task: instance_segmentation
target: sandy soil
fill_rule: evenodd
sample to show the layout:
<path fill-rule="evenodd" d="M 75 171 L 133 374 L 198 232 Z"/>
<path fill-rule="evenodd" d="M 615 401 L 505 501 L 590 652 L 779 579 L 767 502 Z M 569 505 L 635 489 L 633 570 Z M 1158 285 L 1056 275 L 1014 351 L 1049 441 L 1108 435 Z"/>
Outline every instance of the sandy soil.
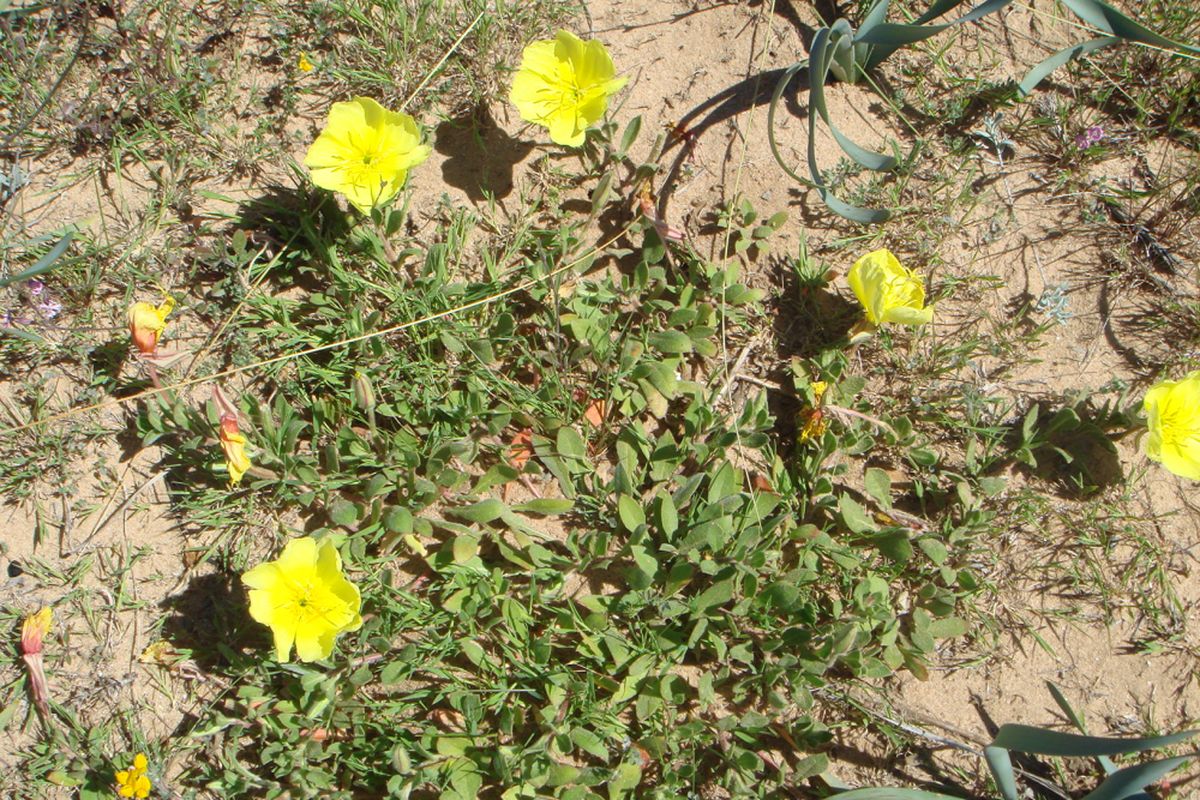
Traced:
<path fill-rule="evenodd" d="M 1140 652 L 1146 625 L 1127 598 L 1066 600 L 1014 575 L 1068 529 L 1020 530 L 997 544 L 1013 556 L 996 608 L 1015 622 L 998 636 L 984 632 L 945 647 L 928 680 L 896 679 L 886 687 L 895 704 L 886 714 L 945 735 L 987 739 L 986 716 L 998 723 L 1060 724 L 1064 721 L 1042 683 L 1056 682 L 1099 733 L 1181 729 L 1196 719 L 1200 706 L 1194 663 L 1200 583 L 1195 564 L 1200 528 L 1192 486 L 1146 464 L 1131 440 L 1118 448 L 1147 532 L 1167 553 L 1179 600 L 1173 646 L 1151 653 Z M 723 243 L 709 232 L 717 208 L 739 195 L 749 198 L 763 217 L 786 210 L 790 221 L 771 242 L 774 252 L 793 253 L 803 229 L 814 252 L 844 235 L 813 195 L 795 187 L 776 165 L 766 144 L 766 102 L 775 81 L 760 74 L 788 66 L 804 52 L 804 30 L 817 20 L 806 4 L 779 2 L 773 16 L 763 3 L 595 0 L 587 4 L 591 34 L 607 43 L 618 69 L 632 78 L 614 113 L 621 119 L 643 115 L 642 148 L 673 125 L 684 125 L 695 137 L 690 153 L 678 145 L 667 152 L 668 178 L 655 188 L 665 215 L 715 258 Z M 146 736 L 166 736 L 192 711 L 177 700 L 197 678 L 184 660 L 165 658 L 170 667 L 143 661 L 144 648 L 161 638 L 157 622 L 193 574 L 183 554 L 198 547 L 166 511 L 154 452 L 113 453 L 115 480 L 83 466 L 64 503 L 44 496 L 51 538 L 34 547 L 32 506 L 4 507 L 0 523 L 9 549 L 1 562 L 68 568 L 85 552 L 93 558 L 87 577 L 67 595 L 27 574 L 0 584 L 0 603 L 22 614 L 44 603 L 65 604 L 73 621 L 92 608 L 94 623 L 67 622 L 63 658 L 51 662 L 51 685 L 67 691 L 57 699 L 100 715 L 108 702 L 134 706 Z M 1113 244 L 1081 221 L 1078 201 L 1059 196 L 1041 173 L 1045 166 L 1019 152 L 1003 164 L 982 151 L 977 165 L 981 188 L 976 207 L 940 249 L 901 253 L 933 280 L 992 275 L 1000 280 L 970 301 L 946 302 L 922 347 L 982 315 L 1003 321 L 1014 308 L 1060 286 L 1069 314 L 1044 337 L 1038 360 L 994 376 L 981 362 L 962 379 L 1025 404 L 1120 380 L 1141 387 L 1163 361 L 1165 344 L 1135 325 L 1140 289 L 1104 279 L 1102 267 Z M 518 202 L 540 149 L 509 107 L 497 105 L 482 131 L 483 148 L 453 120 L 437 125 L 437 148 L 416 186 L 413 208 L 432 207 L 444 192 L 457 203 L 485 206 L 484 188 L 508 205 Z M 38 187 L 54 204 L 26 208 L 31 229 L 74 220 L 99 229 L 103 217 L 118 236 L 134 223 L 129 208 L 153 192 L 147 174 L 138 166 L 119 176 L 89 179 L 67 192 Z M 1044 42 L 1066 41 L 1066 32 L 1015 10 L 1009 18 L 1015 41 L 993 23 L 963 32 L 945 59 L 1014 75 L 1034 33 Z M 884 148 L 891 137 L 909 146 L 912 136 L 867 89 L 840 86 L 830 92 L 831 113 L 841 128 L 866 146 Z M 1183 156 L 1166 144 L 1139 161 L 1096 164 L 1097 176 L 1117 185 L 1138 185 L 1147 167 L 1161 175 L 1187 168 Z M 804 151 L 805 121 L 788 113 L 779 126 L 785 156 L 800 164 Z M 295 120 L 290 152 L 298 161 L 324 117 L 315 103 L 309 118 Z M 746 264 L 752 284 L 781 286 L 781 261 L 762 257 Z M 844 776 L 877 777 L 872 768 L 848 758 L 834 769 Z M 835 144 L 822 138 L 817 158 L 830 168 L 840 160 Z M 28 728 L 0 750 L 0 765 L 11 766 L 11 747 L 28 744 Z M 749 369 L 768 378 L 776 353 L 764 353 Z M 241 184 L 247 195 L 283 173 Z M 879 741 L 853 743 L 880 754 Z M 229 194 L 228 182 L 212 182 L 209 187 Z M 87 507 L 106 509 L 82 518 Z"/>

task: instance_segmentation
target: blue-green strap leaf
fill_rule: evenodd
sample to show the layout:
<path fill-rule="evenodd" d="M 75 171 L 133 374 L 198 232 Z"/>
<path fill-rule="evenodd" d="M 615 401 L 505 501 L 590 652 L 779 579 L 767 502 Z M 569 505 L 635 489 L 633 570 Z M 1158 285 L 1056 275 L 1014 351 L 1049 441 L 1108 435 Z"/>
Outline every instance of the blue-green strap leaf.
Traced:
<path fill-rule="evenodd" d="M 1176 42 L 1161 35 L 1143 26 L 1100 0 L 1062 0 L 1063 4 L 1081 19 L 1097 28 L 1126 40 L 1171 49 L 1181 50 L 1195 54 L 1200 54 L 1200 48 Z"/>
<path fill-rule="evenodd" d="M 1109 776 L 1093 791 L 1085 796 L 1082 800 L 1125 800 L 1141 789 L 1160 780 L 1166 775 L 1191 759 L 1187 757 L 1175 757 L 1132 766 L 1121 769 Z"/>
<path fill-rule="evenodd" d="M 1058 687 L 1048 680 L 1046 684 L 1050 693 L 1059 707 L 1077 729 L 1084 734 L 1088 734 L 1083 718 L 1076 711 Z M 1114 773 L 1117 769 L 1115 763 L 1107 756 L 1102 755 L 1097 758 L 1106 775 Z"/>
<path fill-rule="evenodd" d="M 873 6 L 871 7 L 860 25 L 860 29 L 869 29 L 881 23 L 885 22 L 888 9 L 890 5 L 890 0 L 877 0 Z M 966 0 L 950 0 L 955 4 L 963 2 Z"/>
<path fill-rule="evenodd" d="M 828 188 L 821 174 L 816 155 L 816 123 L 818 116 L 829 125 L 831 131 L 837 131 L 830 122 L 823 91 L 831 60 L 828 48 L 830 31 L 825 27 L 816 32 L 810 53 L 810 106 L 807 154 L 812 181 L 820 197 L 832 211 L 850 220 L 864 224 L 875 224 L 888 220 L 891 211 L 880 209 L 867 209 L 841 201 Z"/>
<path fill-rule="evenodd" d="M 1000 748 L 1044 756 L 1085 757 L 1111 756 L 1160 748 L 1184 741 L 1197 735 L 1200 731 L 1185 731 L 1163 736 L 1136 738 L 1098 737 L 1052 731 L 1030 726 L 1015 724 L 1005 724 L 999 729 L 989 748 Z"/>
<path fill-rule="evenodd" d="M 1067 47 L 1055 53 L 1032 68 L 1021 81 L 1018 86 L 1018 91 L 1022 96 L 1027 95 L 1038 85 L 1055 70 L 1081 55 L 1121 42 L 1118 37 L 1101 37 Z"/>
<path fill-rule="evenodd" d="M 834 795 L 840 800 L 959 800 L 959 798 L 949 795 L 912 789 L 885 787 L 873 787 L 857 789 Z"/>
<path fill-rule="evenodd" d="M 967 0 L 938 0 L 932 4 L 928 10 L 914 21 L 914 24 L 922 25 L 932 20 L 942 16 L 963 4 Z"/>
<path fill-rule="evenodd" d="M 802 184 L 809 182 L 800 176 L 785 162 L 779 149 L 775 133 L 775 125 L 774 120 L 779 101 L 785 89 L 797 72 L 809 65 L 807 61 L 801 61 L 788 68 L 781 77 L 774 91 L 768 107 L 767 122 L 768 143 L 775 160 L 788 176 Z"/>
<path fill-rule="evenodd" d="M 985 0 L 963 16 L 949 22 L 932 25 L 923 24 L 881 23 L 870 28 L 864 27 L 856 37 L 856 41 L 869 44 L 898 47 L 927 39 L 953 26 L 978 20 L 987 15 L 1002 10 L 1014 0 Z"/>
<path fill-rule="evenodd" d="M 984 748 L 984 756 L 999 790 L 1005 800 L 1018 800 L 1018 793 L 1010 755 L 1008 751 L 1002 747 L 989 746 Z"/>
<path fill-rule="evenodd" d="M 809 63 L 821 65 L 810 73 L 810 104 L 818 113 L 839 145 L 848 156 L 862 167 L 875 171 L 884 171 L 893 169 L 897 163 L 896 158 L 865 149 L 840 132 L 829 115 L 824 92 L 824 83 L 833 54 L 831 49 L 838 43 L 831 39 L 831 32 L 823 28 L 814 38 Z M 839 37 L 838 41 L 845 41 Z"/>

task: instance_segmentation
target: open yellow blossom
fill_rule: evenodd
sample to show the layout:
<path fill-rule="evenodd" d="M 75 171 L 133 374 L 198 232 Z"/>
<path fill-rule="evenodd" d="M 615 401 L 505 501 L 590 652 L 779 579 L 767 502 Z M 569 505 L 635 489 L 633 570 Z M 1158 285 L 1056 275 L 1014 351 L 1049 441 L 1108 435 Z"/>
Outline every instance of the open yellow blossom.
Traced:
<path fill-rule="evenodd" d="M 156 352 L 159 336 L 166 326 L 166 318 L 174 307 L 174 300 L 167 296 L 161 305 L 156 307 L 146 302 L 135 302 L 128 311 L 128 322 L 133 343 L 142 354 L 151 355 Z"/>
<path fill-rule="evenodd" d="M 249 588 L 250 616 L 273 630 L 277 660 L 288 662 L 294 642 L 299 660 L 310 661 L 330 657 L 335 637 L 343 632 L 357 630 L 362 624 L 360 595 L 358 589 L 344 577 L 340 557 L 332 541 L 305 537 L 290 540 L 276 561 L 264 563 L 243 574 L 242 581 Z"/>
<path fill-rule="evenodd" d="M 1190 373 L 1180 381 L 1162 381 L 1152 387 L 1145 396 L 1143 405 L 1147 418 L 1149 433 L 1146 448 L 1147 457 L 1160 463 L 1174 474 L 1194 480 L 1200 480 L 1200 370 Z"/>
<path fill-rule="evenodd" d="M 876 326 L 886 323 L 896 323 L 908 325 L 921 325 L 931 321 L 934 309 L 925 307 L 925 293 L 923 280 L 919 274 L 902 266 L 896 257 L 885 248 L 864 255 L 852 266 L 847 276 L 850 286 L 865 310 L 868 322 Z"/>
<path fill-rule="evenodd" d="M 121 770 L 116 773 L 117 791 L 118 795 L 123 798 L 137 798 L 141 800 L 149 797 L 152 786 L 151 782 L 147 775 L 148 763 L 146 756 L 142 753 L 137 753 L 132 767 L 127 770 Z"/>
<path fill-rule="evenodd" d="M 220 441 L 229 473 L 231 483 L 238 484 L 244 475 L 251 468 L 252 463 L 246 452 L 247 441 L 244 435 L 240 433 L 236 418 L 223 417 L 220 426 Z"/>
<path fill-rule="evenodd" d="M 597 40 L 584 41 L 568 31 L 559 31 L 556 40 L 536 41 L 525 48 L 520 67 L 514 78 L 510 93 L 510 101 L 515 105 L 523 120 L 549 128 L 550 139 L 560 145 L 577 147 L 583 144 L 587 128 L 599 121 L 606 111 L 609 97 L 625 85 L 627 78 L 616 77 L 612 61 L 603 44 Z"/>
<path fill-rule="evenodd" d="M 314 69 L 314 65 L 309 60 L 306 54 L 302 52 L 299 56 L 297 64 L 299 70 L 306 73 L 310 72 Z"/>
<path fill-rule="evenodd" d="M 422 131 L 410 115 L 388 111 L 372 98 L 358 97 L 349 102 L 334 103 L 330 110 L 326 127 L 308 149 L 304 162 L 315 185 L 343 194 L 356 208 L 366 213 L 393 198 L 403 186 L 408 170 L 426 160 L 431 151 L 430 147 L 421 143 Z"/>

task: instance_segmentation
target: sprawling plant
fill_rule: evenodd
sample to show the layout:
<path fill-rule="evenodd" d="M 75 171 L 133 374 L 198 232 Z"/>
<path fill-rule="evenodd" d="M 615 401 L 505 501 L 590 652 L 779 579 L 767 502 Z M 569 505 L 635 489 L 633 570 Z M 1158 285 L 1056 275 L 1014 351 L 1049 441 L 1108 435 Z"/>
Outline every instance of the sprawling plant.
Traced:
<path fill-rule="evenodd" d="M 894 170 L 899 162 L 896 157 L 865 149 L 843 134 L 830 119 L 823 89 L 831 76 L 853 84 L 900 48 L 932 37 L 953 26 L 982 19 L 1009 6 L 1013 0 L 985 0 L 961 16 L 947 22 L 935 22 L 963 4 L 965 0 L 937 0 L 927 11 L 911 23 L 892 23 L 886 19 L 891 0 L 876 0 L 857 30 L 844 18 L 816 31 L 808 57 L 787 68 L 777 85 L 769 107 L 768 136 L 774 156 L 786 173 L 797 181 L 813 186 L 827 206 L 839 215 L 860 223 L 879 223 L 889 218 L 890 210 L 855 206 L 833 195 L 816 161 L 815 136 L 818 117 L 823 122 L 844 152 L 859 166 L 878 172 Z M 1024 97 L 1056 69 L 1079 56 L 1123 41 L 1134 42 L 1199 55 L 1200 48 L 1178 43 L 1151 31 L 1100 0 L 1062 0 L 1062 4 L 1101 35 L 1058 51 L 1029 70 L 1015 89 Z M 774 119 L 779 101 L 793 77 L 807 67 L 810 103 L 807 155 L 809 179 L 801 178 L 783 159 L 776 140 Z"/>

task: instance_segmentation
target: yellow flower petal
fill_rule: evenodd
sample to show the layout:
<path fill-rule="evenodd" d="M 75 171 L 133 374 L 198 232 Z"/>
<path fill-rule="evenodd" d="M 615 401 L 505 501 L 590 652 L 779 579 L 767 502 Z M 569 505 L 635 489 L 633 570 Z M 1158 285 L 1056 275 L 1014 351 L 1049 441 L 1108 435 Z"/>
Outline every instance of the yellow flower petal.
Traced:
<path fill-rule="evenodd" d="M 231 484 L 238 484 L 248 470 L 252 467 L 252 463 L 246 451 L 247 439 L 239 432 L 236 417 L 222 418 L 220 429 L 220 442 L 225 458 Z"/>
<path fill-rule="evenodd" d="M 147 302 L 136 302 L 130 308 L 127 315 L 132 340 L 136 347 L 143 353 L 150 354 L 155 353 L 159 335 L 166 327 L 166 318 L 174 307 L 174 300 L 167 296 L 158 308 Z"/>
<path fill-rule="evenodd" d="M 1160 463 L 1173 474 L 1194 480 L 1200 480 L 1200 371 L 1194 371 L 1178 381 L 1161 381 L 1148 391 L 1143 402 L 1149 433 L 1146 445 L 1147 456 Z"/>
<path fill-rule="evenodd" d="M 352 101 L 332 104 L 325 128 L 306 153 L 304 161 L 316 186 L 343 194 L 356 207 L 365 212 L 393 198 L 403 186 L 408 170 L 425 160 L 432 150 L 429 146 L 421 144 L 422 132 L 412 116 L 387 110 L 372 98 L 358 97 Z"/>
<path fill-rule="evenodd" d="M 38 611 L 26 617 L 22 625 L 21 644 L 21 650 L 23 654 L 30 655 L 41 652 L 46 638 L 52 625 L 53 615 L 50 607 L 43 607 Z"/>
<path fill-rule="evenodd" d="M 933 309 L 925 306 L 924 284 L 920 275 L 903 267 L 895 256 L 888 249 L 880 249 L 864 255 L 852 267 L 847 276 L 848 283 L 863 307 L 868 321 L 874 325 L 893 323 L 909 325 L 922 325 L 932 320 Z"/>
<path fill-rule="evenodd" d="M 534 42 L 525 48 L 519 70 L 514 76 L 509 98 L 525 121 L 546 127 L 552 141 L 567 146 L 579 146 L 584 142 L 587 129 L 601 119 L 607 109 L 608 98 L 624 85 L 625 78 L 615 78 L 613 62 L 603 44 L 595 40 L 584 42 L 568 31 L 560 31 L 555 40 Z"/>
<path fill-rule="evenodd" d="M 331 540 L 316 541 L 309 536 L 289 541 L 277 560 L 253 568 L 242 576 L 243 583 L 250 589 L 250 615 L 256 620 L 272 628 L 277 658 L 282 662 L 289 659 L 294 644 L 299 660 L 310 661 L 330 657 L 337 634 L 358 629 L 361 625 L 361 597 L 358 589 L 344 575 L 339 553 Z"/>

